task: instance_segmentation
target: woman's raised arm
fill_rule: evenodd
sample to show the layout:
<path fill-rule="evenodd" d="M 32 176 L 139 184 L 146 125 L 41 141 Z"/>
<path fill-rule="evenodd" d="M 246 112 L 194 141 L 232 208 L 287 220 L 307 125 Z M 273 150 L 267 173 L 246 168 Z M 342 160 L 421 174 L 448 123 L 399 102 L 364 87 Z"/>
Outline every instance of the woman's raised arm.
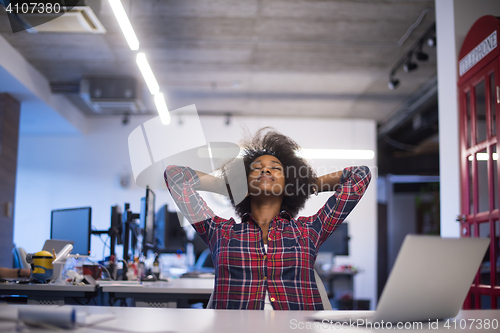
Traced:
<path fill-rule="evenodd" d="M 214 176 L 199 171 L 195 171 L 200 181 L 198 190 L 211 192 L 223 195 L 228 196 L 228 193 L 226 183 L 224 180 Z"/>
<path fill-rule="evenodd" d="M 328 174 L 318 177 L 316 184 L 317 186 L 317 192 L 334 191 L 340 184 L 340 179 L 342 175 L 343 171 L 341 171 L 343 170 L 339 171 Z"/>

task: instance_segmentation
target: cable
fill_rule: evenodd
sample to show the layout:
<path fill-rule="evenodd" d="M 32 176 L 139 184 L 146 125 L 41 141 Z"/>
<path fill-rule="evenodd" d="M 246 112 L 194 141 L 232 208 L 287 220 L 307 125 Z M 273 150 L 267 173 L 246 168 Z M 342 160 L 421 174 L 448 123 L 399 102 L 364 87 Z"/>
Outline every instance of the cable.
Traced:
<path fill-rule="evenodd" d="M 107 248 L 111 250 L 110 244 L 109 246 L 107 243 L 111 238 L 108 233 L 108 237 L 105 241 L 102 237 L 102 234 L 97 234 L 97 235 L 103 243 L 104 245 L 102 255 L 103 260 L 105 257 L 105 252 L 106 248 Z M 95 226 L 92 225 L 92 230 L 94 231 L 98 231 Z"/>
<path fill-rule="evenodd" d="M 111 252 L 111 250 L 110 246 L 107 245 L 107 241 L 111 239 L 111 238 L 108 234 L 108 238 L 104 244 L 102 256 L 103 260 L 105 259 L 105 253 L 106 247 L 110 249 Z"/>
<path fill-rule="evenodd" d="M 407 151 L 413 151 L 416 147 L 416 146 L 405 144 L 395 140 L 386 135 L 384 138 L 384 141 L 390 145 L 396 148 Z"/>
<path fill-rule="evenodd" d="M 421 13 L 419 17 L 416 22 L 411 25 L 407 31 L 398 42 L 397 45 L 400 46 L 406 41 L 409 36 L 418 25 L 420 24 L 424 17 L 427 12 L 431 11 L 431 9 L 424 9 Z"/>
<path fill-rule="evenodd" d="M 104 269 L 108 275 L 111 280 L 114 280 L 108 269 L 103 265 L 98 263 L 98 265 Z"/>
<path fill-rule="evenodd" d="M 104 243 L 105 247 L 110 248 L 109 244 L 108 246 L 107 243 L 107 239 L 105 242 L 102 238 L 102 235 L 100 234 L 96 235 L 99 236 L 99 237 L 103 243 Z M 92 230 L 94 231 L 98 231 L 95 226 L 92 226 Z M 109 236 L 108 234 L 108 241 L 110 237 Z"/>

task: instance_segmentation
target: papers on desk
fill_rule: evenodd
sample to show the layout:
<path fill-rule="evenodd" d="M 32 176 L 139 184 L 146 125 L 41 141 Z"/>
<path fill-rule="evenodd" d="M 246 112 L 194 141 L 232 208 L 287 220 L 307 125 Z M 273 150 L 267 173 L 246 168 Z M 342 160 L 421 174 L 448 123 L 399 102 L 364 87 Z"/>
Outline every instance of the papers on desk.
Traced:
<path fill-rule="evenodd" d="M 18 320 L 29 325 L 35 325 L 39 326 L 42 325 L 46 327 L 53 327 L 66 328 L 70 329 L 75 327 L 75 309 L 71 307 L 62 307 L 40 306 L 26 306 L 18 309 Z"/>
<path fill-rule="evenodd" d="M 74 307 L 33 306 L 28 306 L 18 308 L 18 320 L 29 325 L 41 326 L 47 328 L 59 328 L 72 329 L 78 326 L 89 326 L 116 318 L 113 314 L 90 314 L 83 311 L 76 311 Z"/>

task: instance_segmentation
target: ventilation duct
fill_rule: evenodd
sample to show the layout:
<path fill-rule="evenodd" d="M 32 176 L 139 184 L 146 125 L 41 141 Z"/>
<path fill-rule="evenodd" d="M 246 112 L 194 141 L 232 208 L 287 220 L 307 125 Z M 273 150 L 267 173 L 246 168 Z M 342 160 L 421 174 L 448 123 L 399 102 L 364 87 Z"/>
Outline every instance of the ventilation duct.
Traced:
<path fill-rule="evenodd" d="M 33 33 L 45 32 L 46 33 L 83 33 L 102 34 L 106 33 L 106 30 L 96 16 L 93 10 L 88 6 L 75 6 L 71 8 L 61 7 L 61 10 L 67 11 L 63 14 L 57 13 L 48 14 L 48 13 L 39 14 L 35 8 L 32 14 L 30 10 L 23 14 L 18 14 L 19 19 L 23 22 L 26 27 L 26 31 Z"/>
<path fill-rule="evenodd" d="M 120 114 L 141 114 L 146 113 L 145 107 L 142 101 L 139 87 L 135 78 L 131 77 L 93 77 L 82 79 L 80 83 L 80 96 L 94 114 L 103 114 L 107 115 Z"/>

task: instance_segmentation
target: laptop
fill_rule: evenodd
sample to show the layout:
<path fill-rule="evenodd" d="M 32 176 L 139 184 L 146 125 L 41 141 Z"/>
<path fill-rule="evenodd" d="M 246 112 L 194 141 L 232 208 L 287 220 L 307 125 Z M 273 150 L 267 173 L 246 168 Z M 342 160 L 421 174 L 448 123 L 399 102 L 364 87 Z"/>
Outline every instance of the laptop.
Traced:
<path fill-rule="evenodd" d="M 347 316 L 340 311 L 333 314 L 318 313 L 313 316 L 314 320 L 328 320 L 344 322 L 392 322 L 414 322 L 452 318 L 456 316 L 461 308 L 490 243 L 490 238 L 443 238 L 436 236 L 407 235 L 403 243 L 392 270 L 384 288 L 375 312 L 365 313 L 350 312 Z"/>
<path fill-rule="evenodd" d="M 61 240 L 50 239 L 46 240 L 42 249 L 43 251 L 47 251 L 51 253 L 53 249 L 56 255 L 68 244 L 74 245 L 74 241 L 68 240 Z"/>

